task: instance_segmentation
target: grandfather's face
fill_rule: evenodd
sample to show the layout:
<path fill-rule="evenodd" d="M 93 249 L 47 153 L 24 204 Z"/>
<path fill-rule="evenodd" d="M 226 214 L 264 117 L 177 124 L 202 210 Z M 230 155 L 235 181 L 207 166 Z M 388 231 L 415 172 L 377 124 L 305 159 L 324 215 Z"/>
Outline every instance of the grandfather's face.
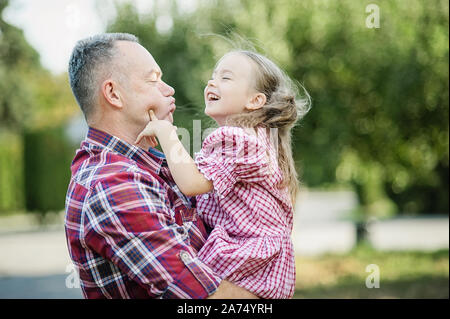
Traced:
<path fill-rule="evenodd" d="M 173 113 L 176 107 L 173 96 L 175 92 L 173 88 L 165 83 L 162 79 L 162 71 L 150 53 L 144 47 L 137 43 L 126 41 L 118 41 L 116 44 L 120 53 L 118 58 L 125 76 L 121 82 L 125 81 L 128 83 L 120 83 L 121 89 L 120 90 L 124 104 L 124 111 L 126 115 L 126 119 L 132 125 L 145 126 L 150 119 L 148 112 L 150 109 L 154 110 L 156 116 L 160 119 L 167 120 L 173 123 Z"/>

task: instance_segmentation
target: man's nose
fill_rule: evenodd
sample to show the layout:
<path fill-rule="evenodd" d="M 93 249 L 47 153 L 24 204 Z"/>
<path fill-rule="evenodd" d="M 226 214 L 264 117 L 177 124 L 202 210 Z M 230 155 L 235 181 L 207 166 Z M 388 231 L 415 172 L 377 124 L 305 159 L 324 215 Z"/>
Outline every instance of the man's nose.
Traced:
<path fill-rule="evenodd" d="M 160 89 L 164 96 L 173 96 L 175 92 L 174 88 L 169 85 L 166 83 L 162 81 L 161 82 L 161 87 Z"/>
<path fill-rule="evenodd" d="M 215 86 L 215 84 L 213 79 L 209 79 L 211 80 L 208 80 L 207 85 L 207 87 L 211 86 Z"/>

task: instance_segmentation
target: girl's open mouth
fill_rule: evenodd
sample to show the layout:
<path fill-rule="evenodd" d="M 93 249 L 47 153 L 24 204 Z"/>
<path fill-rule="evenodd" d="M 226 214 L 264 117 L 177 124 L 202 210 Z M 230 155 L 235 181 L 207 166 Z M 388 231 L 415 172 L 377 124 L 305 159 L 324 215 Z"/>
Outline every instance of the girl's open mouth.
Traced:
<path fill-rule="evenodd" d="M 210 101 L 216 101 L 220 100 L 220 97 L 217 95 L 213 93 L 208 93 L 207 96 L 207 100 Z"/>

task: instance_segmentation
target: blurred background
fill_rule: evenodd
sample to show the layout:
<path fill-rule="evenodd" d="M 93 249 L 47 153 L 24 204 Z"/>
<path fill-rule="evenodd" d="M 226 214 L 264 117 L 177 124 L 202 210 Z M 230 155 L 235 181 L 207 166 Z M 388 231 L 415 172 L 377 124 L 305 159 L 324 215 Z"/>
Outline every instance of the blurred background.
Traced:
<path fill-rule="evenodd" d="M 176 89 L 175 125 L 193 131 L 194 121 L 200 121 L 202 130 L 213 126 L 203 113 L 203 89 L 217 60 L 231 47 L 228 39 L 238 35 L 251 42 L 257 50 L 273 59 L 294 79 L 303 85 L 312 97 L 312 108 L 293 132 L 294 154 L 302 185 L 296 212 L 293 236 L 296 253 L 297 283 L 295 298 L 449 298 L 449 292 L 449 30 L 449 9 L 447 0 L 426 1 L 412 0 L 389 1 L 273 0 L 184 0 L 112 1 L 0 0 L 0 298 L 82 298 L 66 248 L 63 224 L 65 195 L 70 177 L 70 163 L 87 130 L 68 83 L 67 65 L 71 50 L 77 40 L 101 32 L 127 32 L 136 34 L 164 71 L 165 81 Z M 198 145 L 192 140 L 185 146 L 192 152 Z"/>

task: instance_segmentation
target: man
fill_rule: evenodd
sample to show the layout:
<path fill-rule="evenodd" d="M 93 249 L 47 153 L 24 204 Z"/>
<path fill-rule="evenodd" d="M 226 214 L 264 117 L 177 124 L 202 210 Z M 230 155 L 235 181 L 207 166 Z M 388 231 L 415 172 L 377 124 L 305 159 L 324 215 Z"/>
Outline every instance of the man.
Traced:
<path fill-rule="evenodd" d="M 145 140 L 138 146 L 132 145 L 136 138 L 149 121 L 149 110 L 152 109 L 158 118 L 172 121 L 175 108 L 174 89 L 162 81 L 162 72 L 155 60 L 133 35 L 116 33 L 98 35 L 78 42 L 73 51 L 69 64 L 69 78 L 73 93 L 84 114 L 89 127 L 88 134 L 76 154 L 71 167 L 72 175 L 67 194 L 65 227 L 70 255 L 79 273 L 83 294 L 87 298 L 251 298 L 255 295 L 229 282 L 220 280 L 207 265 L 197 258 L 197 253 L 204 243 L 207 236 L 204 226 L 196 211 L 194 200 L 187 198 L 179 191 L 170 174 L 163 154 L 151 147 L 152 141 Z"/>

